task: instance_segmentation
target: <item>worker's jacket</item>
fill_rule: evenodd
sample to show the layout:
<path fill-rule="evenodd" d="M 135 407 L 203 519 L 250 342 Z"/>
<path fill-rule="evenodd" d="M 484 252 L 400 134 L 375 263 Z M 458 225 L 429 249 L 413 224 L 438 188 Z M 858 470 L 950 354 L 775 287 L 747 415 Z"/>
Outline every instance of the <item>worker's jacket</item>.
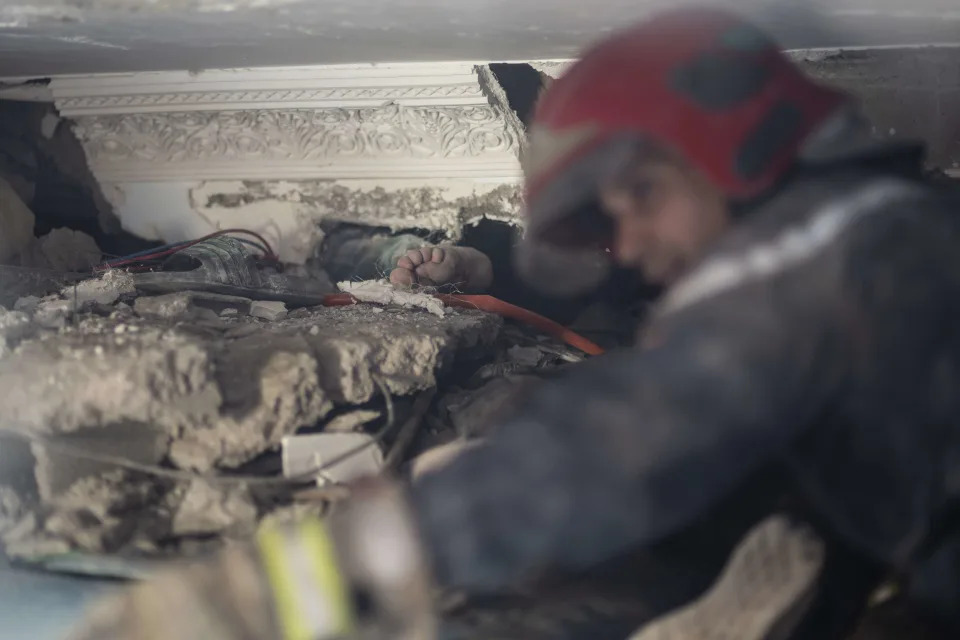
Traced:
<path fill-rule="evenodd" d="M 414 490 L 414 500 L 440 579 L 450 585 L 496 590 L 543 568 L 583 569 L 635 546 L 653 544 L 692 525 L 713 507 L 740 491 L 763 469 L 776 468 L 822 530 L 886 566 L 908 572 L 922 570 L 935 548 L 948 547 L 951 503 L 960 493 L 960 199 L 915 181 L 890 174 L 842 171 L 795 181 L 738 222 L 704 260 L 666 293 L 645 329 L 641 347 L 595 358 L 540 386 L 515 418 L 500 426 L 496 436 L 421 482 Z"/>

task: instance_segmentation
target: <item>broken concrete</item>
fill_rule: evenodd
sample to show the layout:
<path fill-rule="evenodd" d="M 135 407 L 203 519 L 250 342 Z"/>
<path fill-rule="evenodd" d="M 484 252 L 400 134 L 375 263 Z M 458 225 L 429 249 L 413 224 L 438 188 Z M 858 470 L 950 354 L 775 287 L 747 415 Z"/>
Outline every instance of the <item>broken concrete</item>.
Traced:
<path fill-rule="evenodd" d="M 35 221 L 34 215 L 30 209 L 25 205 L 11 185 L 4 179 L 0 177 L 0 264 L 11 264 L 14 259 L 23 253 L 34 240 L 33 234 Z"/>
<path fill-rule="evenodd" d="M 157 464 L 163 459 L 169 447 L 169 436 L 161 431 L 146 424 L 117 424 L 95 429 L 91 429 L 59 436 L 52 445 L 34 443 L 31 448 L 35 461 L 34 475 L 38 493 L 41 499 L 52 500 L 65 493 L 80 479 L 112 470 L 111 464 L 92 457 L 110 456 L 141 464 Z"/>
<path fill-rule="evenodd" d="M 30 314 L 35 312 L 40 302 L 40 297 L 29 295 L 18 299 L 14 305 L 14 310 Z"/>
<path fill-rule="evenodd" d="M 206 292 L 190 291 L 184 291 L 175 293 L 152 296 L 139 296 L 134 303 L 134 310 L 138 315 L 146 317 L 151 316 L 168 319 L 186 318 L 197 315 L 194 311 L 198 309 L 209 310 L 223 316 L 235 316 L 249 311 L 252 301 L 246 298 Z"/>
<path fill-rule="evenodd" d="M 19 341 L 32 332 L 32 324 L 29 316 L 21 311 L 8 311 L 0 307 L 0 358 L 7 354 Z"/>
<path fill-rule="evenodd" d="M 20 254 L 19 264 L 25 267 L 47 269 L 64 272 L 88 272 L 102 261 L 102 253 L 95 240 L 85 233 L 65 228 L 57 228 L 35 241 Z"/>
<path fill-rule="evenodd" d="M 37 305 L 33 316 L 35 321 L 40 325 L 47 328 L 54 329 L 63 328 L 66 324 L 67 319 L 74 308 L 74 302 L 62 299 L 56 295 L 43 297 Z"/>
<path fill-rule="evenodd" d="M 215 484 L 207 480 L 198 479 L 192 481 L 186 488 L 172 520 L 172 533 L 179 536 L 220 534 L 225 533 L 239 536 L 252 534 L 256 524 L 258 512 L 247 487 L 241 484 L 228 485 L 221 483 Z"/>
<path fill-rule="evenodd" d="M 171 326 L 121 310 L 108 317 L 81 314 L 79 321 L 56 332 L 37 328 L 41 335 L 20 341 L 19 346 L 0 361 L 0 410 L 10 427 L 31 434 L 55 435 L 57 443 L 152 465 L 167 459 L 177 467 L 198 471 L 237 466 L 280 444 L 283 437 L 319 422 L 336 404 L 361 404 L 379 394 L 375 380 L 382 380 L 392 394 L 409 394 L 435 385 L 437 372 L 449 364 L 458 350 L 490 345 L 498 333 L 499 319 L 479 312 L 451 311 L 443 319 L 420 311 L 394 309 L 378 314 L 365 304 L 352 307 L 300 310 L 295 316 L 263 326 L 245 318 L 233 319 L 231 327 L 199 331 L 191 324 Z M 97 460 L 65 465 L 57 451 L 37 445 L 37 480 L 44 500 L 52 500 L 83 476 L 103 470 Z M 27 313 L 4 312 L 10 326 L 25 329 L 34 325 Z M 63 313 L 69 313 L 71 301 L 49 300 L 39 304 L 34 317 L 44 314 L 52 304 L 64 303 Z M 241 327 L 251 327 L 245 338 L 228 337 L 229 332 Z M 112 440 L 124 444 L 119 450 L 106 445 Z"/>
<path fill-rule="evenodd" d="M 254 317 L 270 321 L 275 321 L 281 319 L 287 315 L 287 309 L 285 303 L 278 301 L 255 301 L 250 305 L 249 314 Z"/>
<path fill-rule="evenodd" d="M 61 296 L 81 307 L 94 303 L 102 305 L 110 305 L 117 301 L 121 295 L 135 293 L 133 278 L 127 272 L 118 270 L 109 270 L 98 278 L 91 278 L 77 283 L 61 290 Z"/>
<path fill-rule="evenodd" d="M 31 487 L 14 486 L 5 474 L 0 485 L 12 487 L 21 503 L 5 505 L 0 539 L 9 554 L 28 557 L 79 549 L 90 551 L 188 549 L 186 541 L 249 535 L 259 519 L 285 503 L 261 502 L 241 482 L 171 476 L 180 472 L 214 474 L 278 452 L 284 439 L 305 428 L 324 429 L 322 441 L 371 439 L 361 428 L 384 415 L 381 386 L 392 396 L 412 394 L 434 387 L 456 358 L 489 356 L 500 330 L 501 319 L 478 311 L 450 309 L 441 317 L 422 310 L 360 304 L 343 307 L 300 309 L 266 323 L 240 312 L 219 318 L 217 311 L 252 305 L 249 300 L 189 292 L 131 300 L 124 273 L 108 274 L 64 289 L 61 295 L 24 301 L 21 311 L 0 311 L 0 333 L 6 346 L 0 360 L 0 411 L 6 426 L 33 440 L 27 448 L 19 440 L 0 439 L 0 453 L 19 446 Z M 383 456 L 375 445 L 366 455 L 336 466 L 324 476 L 326 482 L 339 482 L 380 469 Z M 323 421 L 336 408 L 343 408 L 332 421 Z M 214 315 L 212 320 L 199 318 L 198 310 Z"/>

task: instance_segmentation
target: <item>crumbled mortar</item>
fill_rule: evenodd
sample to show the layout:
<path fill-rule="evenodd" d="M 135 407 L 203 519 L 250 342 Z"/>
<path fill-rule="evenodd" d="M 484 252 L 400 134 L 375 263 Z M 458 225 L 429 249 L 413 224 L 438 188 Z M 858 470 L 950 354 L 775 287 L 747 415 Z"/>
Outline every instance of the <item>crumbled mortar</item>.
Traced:
<path fill-rule="evenodd" d="M 0 540 L 9 555 L 28 557 L 71 550 L 104 551 L 188 548 L 187 540 L 249 535 L 260 518 L 269 515 L 278 505 L 264 509 L 242 485 L 211 485 L 116 468 L 103 454 L 135 463 L 205 473 L 237 467 L 278 448 L 282 438 L 304 428 L 320 427 L 335 407 L 356 426 L 382 414 L 360 406 L 379 397 L 378 381 L 393 395 L 407 395 L 432 387 L 457 356 L 489 353 L 497 339 L 502 320 L 479 311 L 448 309 L 442 318 L 420 310 L 362 304 L 344 307 L 299 309 L 269 323 L 241 314 L 199 320 L 192 297 L 169 299 L 171 313 L 148 313 L 158 309 L 156 299 L 139 298 L 133 308 L 123 302 L 104 303 L 94 297 L 86 310 L 54 295 L 18 312 L 0 311 L 0 344 L 11 344 L 0 356 L 0 412 L 7 428 L 51 441 L 32 443 L 35 493 L 29 504 L 21 493 L 0 492 Z"/>

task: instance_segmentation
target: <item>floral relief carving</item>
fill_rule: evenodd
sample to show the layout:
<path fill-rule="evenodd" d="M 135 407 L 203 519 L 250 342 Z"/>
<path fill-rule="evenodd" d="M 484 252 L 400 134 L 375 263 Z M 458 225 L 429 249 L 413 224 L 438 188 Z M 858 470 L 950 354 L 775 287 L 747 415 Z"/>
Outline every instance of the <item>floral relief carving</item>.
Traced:
<path fill-rule="evenodd" d="M 521 135 L 496 107 L 486 105 L 417 107 L 392 104 L 384 107 L 350 108 L 169 112 L 86 116 L 77 117 L 75 129 L 91 161 L 99 165 L 131 162 L 172 164 L 195 161 L 245 161 L 252 160 L 299 162 L 344 157 L 366 158 L 389 157 L 421 159 L 447 159 L 480 158 L 490 154 L 517 153 Z"/>

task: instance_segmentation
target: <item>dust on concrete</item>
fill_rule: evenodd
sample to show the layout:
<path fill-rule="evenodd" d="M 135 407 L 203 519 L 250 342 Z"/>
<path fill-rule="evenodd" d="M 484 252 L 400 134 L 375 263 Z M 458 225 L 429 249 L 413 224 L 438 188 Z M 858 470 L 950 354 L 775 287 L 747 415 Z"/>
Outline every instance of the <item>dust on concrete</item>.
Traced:
<path fill-rule="evenodd" d="M 337 285 L 341 292 L 349 293 L 360 302 L 374 303 L 381 305 L 395 305 L 404 308 L 421 308 L 439 317 L 445 316 L 445 308 L 441 300 L 424 292 L 400 289 L 385 280 L 368 280 L 359 282 L 347 281 L 341 282 Z"/>
<path fill-rule="evenodd" d="M 135 290 L 133 277 L 129 273 L 119 270 L 109 270 L 99 277 L 87 279 L 61 290 L 61 295 L 68 299 L 72 299 L 80 306 L 92 303 L 107 305 L 114 303 L 124 294 L 133 294 Z"/>
<path fill-rule="evenodd" d="M 284 436 L 323 424 L 327 416 L 355 413 L 355 426 L 383 415 L 361 406 L 380 397 L 379 382 L 397 397 L 436 386 L 444 371 L 465 352 L 490 350 L 499 333 L 501 319 L 478 311 L 450 310 L 441 318 L 420 310 L 363 306 L 298 309 L 279 320 L 265 321 L 238 310 L 234 315 L 199 320 L 187 308 L 204 294 L 181 296 L 174 306 L 184 313 L 155 314 L 142 296 L 131 307 L 125 294 L 115 302 L 82 307 L 55 295 L 23 312 L 0 311 L 0 333 L 7 347 L 0 354 L 0 412 L 5 418 L 5 428 L 48 439 L 33 442 L 24 459 L 32 464 L 32 490 L 25 491 L 0 474 L 0 538 L 8 554 L 24 558 L 73 550 L 112 551 L 123 549 L 151 552 L 208 537 L 242 537 L 280 505 L 265 502 L 242 482 L 185 481 L 116 467 L 110 456 L 146 466 L 209 474 L 228 472 L 278 448 Z M 48 306 L 62 304 L 62 324 L 41 324 L 36 319 Z"/>

